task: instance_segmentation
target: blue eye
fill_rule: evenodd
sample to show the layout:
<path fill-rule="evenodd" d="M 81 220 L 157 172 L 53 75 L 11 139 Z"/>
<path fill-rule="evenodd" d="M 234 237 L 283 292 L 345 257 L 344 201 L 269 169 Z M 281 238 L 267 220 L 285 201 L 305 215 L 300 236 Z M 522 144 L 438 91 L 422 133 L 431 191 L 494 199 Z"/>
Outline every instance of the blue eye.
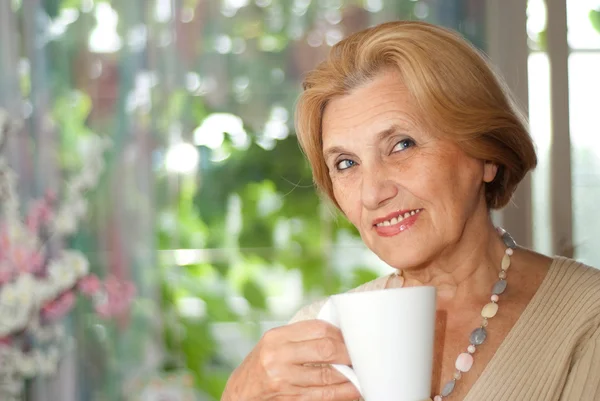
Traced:
<path fill-rule="evenodd" d="M 406 149 L 415 145 L 415 141 L 409 138 L 399 141 L 396 145 L 395 145 L 392 151 L 394 152 L 396 151 L 400 151 Z"/>
<path fill-rule="evenodd" d="M 336 168 L 339 170 L 344 170 L 349 168 L 355 165 L 356 163 L 353 161 L 349 159 L 345 159 L 336 163 Z"/>

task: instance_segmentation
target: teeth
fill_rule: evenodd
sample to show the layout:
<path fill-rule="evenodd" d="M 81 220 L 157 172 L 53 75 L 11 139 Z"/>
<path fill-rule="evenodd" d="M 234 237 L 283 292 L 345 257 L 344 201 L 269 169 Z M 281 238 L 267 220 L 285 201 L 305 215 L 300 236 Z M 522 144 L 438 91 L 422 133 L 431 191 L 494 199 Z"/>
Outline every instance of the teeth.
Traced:
<path fill-rule="evenodd" d="M 378 223 L 377 226 L 389 226 L 394 225 L 400 222 L 404 219 L 415 215 L 421 211 L 421 209 L 417 209 L 409 212 L 407 212 L 403 215 L 400 215 L 389 220 L 382 222 Z"/>

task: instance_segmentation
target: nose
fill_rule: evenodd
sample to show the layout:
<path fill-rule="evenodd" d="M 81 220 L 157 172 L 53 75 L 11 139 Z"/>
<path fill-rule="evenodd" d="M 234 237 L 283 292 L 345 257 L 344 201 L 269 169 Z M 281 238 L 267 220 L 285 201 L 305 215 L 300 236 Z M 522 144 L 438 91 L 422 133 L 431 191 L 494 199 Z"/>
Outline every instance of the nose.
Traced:
<path fill-rule="evenodd" d="M 398 193 L 398 189 L 394 181 L 391 176 L 392 172 L 388 171 L 384 166 L 378 166 L 367 170 L 363 170 L 361 193 L 362 202 L 365 208 L 370 210 L 374 210 L 384 205 L 390 200 L 394 198 Z"/>

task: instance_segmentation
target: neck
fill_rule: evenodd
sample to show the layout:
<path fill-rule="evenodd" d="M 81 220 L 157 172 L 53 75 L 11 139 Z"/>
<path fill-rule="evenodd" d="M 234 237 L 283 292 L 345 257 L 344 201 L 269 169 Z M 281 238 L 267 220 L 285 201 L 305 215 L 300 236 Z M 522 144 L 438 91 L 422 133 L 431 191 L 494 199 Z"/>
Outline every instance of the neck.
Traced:
<path fill-rule="evenodd" d="M 455 307 L 462 307 L 466 304 L 475 303 L 479 304 L 486 301 L 489 297 L 491 287 L 497 279 L 500 268 L 500 263 L 506 248 L 488 215 L 485 220 L 480 222 L 483 226 L 475 227 L 466 227 L 458 241 L 453 243 L 443 250 L 435 260 L 429 261 L 422 266 L 412 269 L 406 269 L 403 273 L 406 286 L 419 286 L 424 285 L 436 287 L 438 295 L 438 309 L 451 309 Z"/>

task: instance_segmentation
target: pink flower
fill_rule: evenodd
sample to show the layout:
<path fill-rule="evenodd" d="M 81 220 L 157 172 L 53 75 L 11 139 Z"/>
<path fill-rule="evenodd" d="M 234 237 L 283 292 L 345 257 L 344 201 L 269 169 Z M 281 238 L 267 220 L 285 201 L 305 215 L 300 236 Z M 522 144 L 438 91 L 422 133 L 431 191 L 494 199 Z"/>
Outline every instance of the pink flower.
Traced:
<path fill-rule="evenodd" d="M 13 265 L 15 270 L 19 272 L 26 273 L 35 273 L 39 271 L 43 265 L 44 260 L 44 256 L 43 252 L 35 250 L 28 249 L 23 247 L 16 247 L 11 250 L 12 251 L 10 255 L 9 260 Z"/>
<path fill-rule="evenodd" d="M 104 318 L 110 318 L 112 315 L 112 311 L 109 302 L 105 302 L 95 306 L 96 313 L 101 317 Z"/>
<path fill-rule="evenodd" d="M 1 254 L 0 257 L 0 285 L 1 285 L 10 281 L 12 281 L 13 277 L 14 277 L 15 273 L 14 269 L 12 265 L 6 261 L 2 259 Z"/>
<path fill-rule="evenodd" d="M 6 227 L 2 227 L 0 233 L 0 248 L 3 252 L 3 253 L 7 251 L 11 246 L 11 242 L 10 237 L 8 231 Z M 0 222 L 3 226 L 5 222 Z M 0 254 L 0 258 L 1 256 L 3 254 Z"/>
<path fill-rule="evenodd" d="M 67 291 L 69 292 L 64 293 L 56 299 L 44 305 L 41 310 L 41 314 L 42 318 L 46 321 L 54 321 L 58 320 L 68 314 L 73 307 L 76 299 L 74 293 L 71 291 Z"/>
<path fill-rule="evenodd" d="M 88 296 L 92 296 L 101 290 L 102 284 L 101 280 L 97 276 L 93 274 L 89 274 L 81 279 L 78 284 L 78 288 L 81 293 Z"/>
<path fill-rule="evenodd" d="M 53 213 L 49 200 L 45 199 L 40 199 L 42 200 L 38 200 L 32 205 L 26 218 L 26 223 L 28 228 L 30 232 L 34 233 L 38 233 L 41 226 L 45 225 L 52 219 Z"/>
<path fill-rule="evenodd" d="M 48 203 L 53 203 L 57 200 L 57 196 L 56 191 L 50 189 L 46 191 L 45 197 Z"/>
<path fill-rule="evenodd" d="M 33 253 L 29 255 L 29 261 L 28 263 L 29 267 L 28 271 L 31 273 L 38 273 L 42 268 L 44 266 L 45 256 L 44 252 L 40 251 Z"/>
<path fill-rule="evenodd" d="M 105 297 L 95 305 L 95 310 L 101 317 L 106 318 L 122 315 L 127 312 L 133 299 L 136 294 L 136 289 L 134 284 L 129 281 L 125 281 L 121 282 L 113 276 L 111 276 L 105 280 Z"/>

